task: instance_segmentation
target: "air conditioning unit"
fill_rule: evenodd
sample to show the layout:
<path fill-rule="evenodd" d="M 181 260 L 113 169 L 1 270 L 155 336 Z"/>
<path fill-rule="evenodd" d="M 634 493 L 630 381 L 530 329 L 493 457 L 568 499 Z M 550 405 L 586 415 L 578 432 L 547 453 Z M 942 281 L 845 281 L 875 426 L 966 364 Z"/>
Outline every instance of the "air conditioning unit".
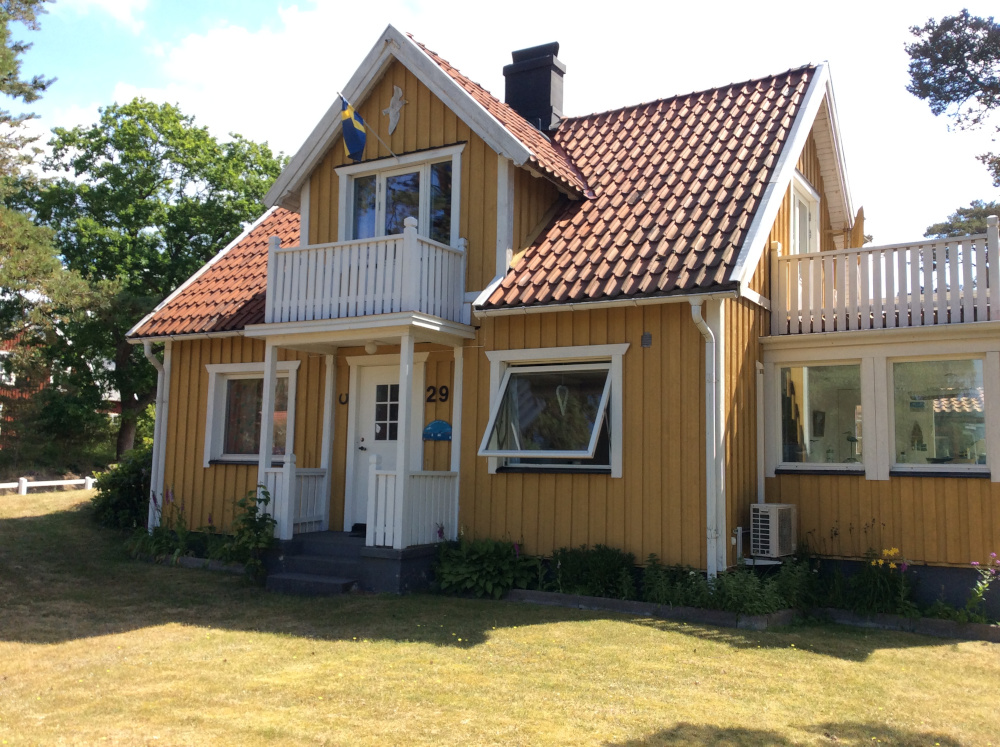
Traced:
<path fill-rule="evenodd" d="M 765 504 L 751 504 L 751 557 L 776 558 L 793 554 L 797 546 L 797 507 L 793 504 Z"/>

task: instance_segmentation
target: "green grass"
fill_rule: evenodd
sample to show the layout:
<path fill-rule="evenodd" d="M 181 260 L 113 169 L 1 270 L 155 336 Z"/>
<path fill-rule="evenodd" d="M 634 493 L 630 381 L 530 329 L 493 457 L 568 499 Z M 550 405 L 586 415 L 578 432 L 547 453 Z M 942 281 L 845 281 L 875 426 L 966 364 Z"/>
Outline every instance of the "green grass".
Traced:
<path fill-rule="evenodd" d="M 228 575 L 128 561 L 117 536 L 95 527 L 86 510 L 86 492 L 0 497 L 0 741 L 4 744 L 621 744 L 998 744 L 996 693 L 1000 684 L 1000 646 L 978 642 L 947 642 L 905 634 L 811 625 L 757 634 L 582 611 L 418 595 L 403 597 L 357 595 L 328 599 L 300 599 L 269 594 Z"/>

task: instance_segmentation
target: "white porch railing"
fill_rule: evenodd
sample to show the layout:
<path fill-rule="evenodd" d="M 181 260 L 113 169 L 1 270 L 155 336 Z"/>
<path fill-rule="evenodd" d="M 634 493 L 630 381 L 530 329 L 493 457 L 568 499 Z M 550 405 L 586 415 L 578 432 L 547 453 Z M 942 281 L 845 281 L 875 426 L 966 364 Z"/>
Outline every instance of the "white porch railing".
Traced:
<path fill-rule="evenodd" d="M 378 470 L 377 458 L 373 456 L 370 465 L 366 545 L 371 546 L 382 546 L 400 549 L 416 545 L 431 544 L 444 539 L 457 539 L 458 489 L 458 473 L 421 471 L 410 474 L 406 481 L 402 505 L 398 501 L 397 482 L 400 478 L 395 471 Z"/>
<path fill-rule="evenodd" d="M 276 536 L 281 539 L 291 539 L 294 533 L 327 530 L 329 523 L 329 500 L 326 494 L 326 470 L 317 468 L 297 469 L 294 454 L 287 457 L 283 466 L 266 469 L 264 483 L 272 499 L 267 511 L 277 520 Z"/>
<path fill-rule="evenodd" d="M 912 243 L 783 256 L 772 254 L 772 335 L 926 326 L 1000 319 L 1000 251 L 995 217 L 987 234 L 942 240 L 929 239 Z"/>
<path fill-rule="evenodd" d="M 403 234 L 384 237 L 325 244 L 280 248 L 273 238 L 268 257 L 265 321 L 270 323 L 323 320 L 403 312 L 420 312 L 457 322 L 468 322 L 464 300 L 466 256 L 464 239 L 454 248 L 418 235 L 416 219 L 407 217 Z"/>

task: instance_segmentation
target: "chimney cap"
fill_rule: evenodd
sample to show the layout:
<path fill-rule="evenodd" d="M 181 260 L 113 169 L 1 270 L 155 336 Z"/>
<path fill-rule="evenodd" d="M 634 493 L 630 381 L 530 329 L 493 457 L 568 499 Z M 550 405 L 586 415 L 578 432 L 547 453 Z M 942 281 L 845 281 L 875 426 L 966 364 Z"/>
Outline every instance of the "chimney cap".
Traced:
<path fill-rule="evenodd" d="M 512 53 L 512 62 L 517 63 L 549 56 L 557 56 L 559 52 L 559 42 L 552 42 L 545 44 L 513 51 Z"/>

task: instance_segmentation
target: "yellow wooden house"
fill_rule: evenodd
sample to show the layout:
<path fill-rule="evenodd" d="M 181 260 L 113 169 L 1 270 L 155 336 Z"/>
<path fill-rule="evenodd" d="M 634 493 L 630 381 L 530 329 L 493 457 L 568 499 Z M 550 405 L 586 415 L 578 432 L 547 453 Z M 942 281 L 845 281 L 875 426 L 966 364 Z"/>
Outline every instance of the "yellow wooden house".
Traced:
<path fill-rule="evenodd" d="M 718 573 L 747 555 L 752 506 L 775 503 L 794 506 L 797 537 L 826 557 L 859 558 L 869 549 L 898 546 L 912 562 L 960 567 L 1000 546 L 1000 384 L 999 272 L 996 219 L 986 236 L 881 247 L 864 246 L 863 221 L 852 205 L 828 68 L 824 64 L 607 112 L 569 118 L 562 111 L 563 67 L 555 44 L 514 52 L 503 103 L 418 42 L 389 26 L 266 197 L 272 209 L 130 331 L 159 371 L 152 492 L 184 501 L 192 527 L 228 524 L 235 498 L 266 484 L 282 540 L 353 530 L 369 556 L 404 564 L 441 539 L 464 536 L 513 538 L 530 554 L 601 543 Z M 363 152 L 349 159 L 341 136 L 349 103 L 368 130 Z"/>

